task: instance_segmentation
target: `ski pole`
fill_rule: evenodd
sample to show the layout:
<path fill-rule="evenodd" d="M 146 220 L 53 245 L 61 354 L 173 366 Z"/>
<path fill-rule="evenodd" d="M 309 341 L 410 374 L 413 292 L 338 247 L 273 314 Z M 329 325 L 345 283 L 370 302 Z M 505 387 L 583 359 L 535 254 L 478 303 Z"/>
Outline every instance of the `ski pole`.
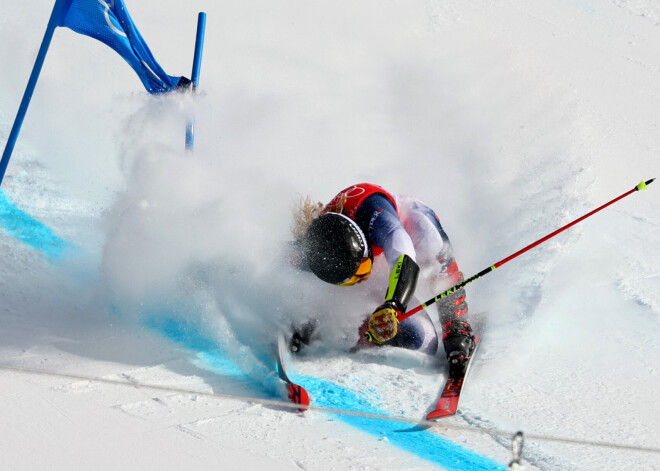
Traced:
<path fill-rule="evenodd" d="M 449 289 L 411 310 L 397 317 L 400 322 L 458 290 L 470 283 L 482 277 L 524 253 L 539 245 L 592 215 L 616 202 L 637 191 L 647 189 L 645 188 L 656 179 L 654 178 L 645 182 L 643 181 L 634 188 L 601 206 L 529 245 L 489 267 L 457 284 Z"/>

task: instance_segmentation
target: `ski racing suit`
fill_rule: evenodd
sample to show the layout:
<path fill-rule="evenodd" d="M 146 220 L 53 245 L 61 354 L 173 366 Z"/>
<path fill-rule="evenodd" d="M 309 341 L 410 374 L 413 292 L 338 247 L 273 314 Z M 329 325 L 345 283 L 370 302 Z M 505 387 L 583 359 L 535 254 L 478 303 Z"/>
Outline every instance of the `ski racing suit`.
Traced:
<path fill-rule="evenodd" d="M 356 222 L 365 235 L 374 255 L 383 253 L 391 270 L 397 265 L 402 269 L 395 286 L 389 286 L 385 302 L 395 302 L 405 312 L 415 290 L 420 272 L 436 291 L 447 289 L 462 281 L 462 275 L 453 256 L 451 244 L 434 211 L 422 202 L 408 196 L 397 196 L 374 184 L 361 183 L 342 190 L 325 208 L 334 212 L 341 212 Z M 438 336 L 432 321 L 427 312 L 423 310 L 401 322 L 398 327 L 398 334 L 386 344 L 420 351 L 434 355 L 438 347 Z M 446 348 L 449 354 L 448 337 L 464 335 L 471 336 L 471 330 L 467 320 L 468 309 L 463 288 L 436 302 Z"/>

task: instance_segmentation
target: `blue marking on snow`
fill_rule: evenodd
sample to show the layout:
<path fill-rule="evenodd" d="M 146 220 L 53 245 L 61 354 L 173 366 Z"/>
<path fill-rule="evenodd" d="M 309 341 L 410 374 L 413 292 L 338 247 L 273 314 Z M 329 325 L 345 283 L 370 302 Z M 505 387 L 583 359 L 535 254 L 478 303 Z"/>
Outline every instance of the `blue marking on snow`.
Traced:
<path fill-rule="evenodd" d="M 188 349 L 196 351 L 212 351 L 218 348 L 217 343 L 205 336 L 193 325 L 166 312 L 159 312 L 150 314 L 142 321 L 144 325 L 154 330 L 159 332 L 169 339 L 184 346 Z"/>
<path fill-rule="evenodd" d="M 162 311 L 156 312 L 150 309 L 151 313 L 143 320 L 143 324 L 147 327 L 158 332 L 167 338 L 176 343 L 180 344 L 187 349 L 196 352 L 198 360 L 204 363 L 214 372 L 225 376 L 245 376 L 245 373 L 240 370 L 226 355 L 221 349 L 217 342 L 201 333 L 197 327 L 176 315 L 171 313 L 166 313 Z"/>
<path fill-rule="evenodd" d="M 489 459 L 430 432 L 419 430 L 410 431 L 413 427 L 400 422 L 337 414 L 331 414 L 336 419 L 376 437 L 449 471 L 504 471 L 505 467 Z M 184 347 L 197 353 L 198 360 L 205 362 L 210 370 L 223 375 L 244 375 L 222 350 L 218 343 L 201 333 L 195 325 L 182 319 L 161 313 L 149 315 L 144 324 Z M 292 380 L 304 386 L 310 394 L 313 404 L 320 407 L 349 410 L 381 415 L 390 415 L 372 404 L 364 394 L 318 378 L 304 376 L 289 372 Z M 378 396 L 376 390 L 370 390 L 370 396 L 377 400 Z"/>
<path fill-rule="evenodd" d="M 428 431 L 416 430 L 404 423 L 385 420 L 338 414 L 332 414 L 341 421 L 413 454 L 423 459 L 431 462 L 449 471 L 491 471 L 496 470 L 503 471 L 505 467 L 487 458 Z M 312 398 L 312 402 L 315 406 L 389 416 L 392 415 L 372 405 L 357 392 L 318 378 L 304 376 L 289 372 L 292 380 L 306 388 Z"/>
<path fill-rule="evenodd" d="M 235 364 L 219 351 L 213 352 L 199 352 L 197 355 L 198 360 L 202 363 L 208 366 L 208 368 L 215 372 L 224 376 L 231 376 L 240 377 L 245 376 L 245 373 L 240 370 Z"/>
<path fill-rule="evenodd" d="M 47 256 L 53 258 L 60 258 L 65 252 L 73 247 L 70 243 L 56 235 L 52 230 L 23 211 L 10 202 L 4 192 L 0 188 L 0 225 L 6 233 L 31 247 L 40 251 Z"/>

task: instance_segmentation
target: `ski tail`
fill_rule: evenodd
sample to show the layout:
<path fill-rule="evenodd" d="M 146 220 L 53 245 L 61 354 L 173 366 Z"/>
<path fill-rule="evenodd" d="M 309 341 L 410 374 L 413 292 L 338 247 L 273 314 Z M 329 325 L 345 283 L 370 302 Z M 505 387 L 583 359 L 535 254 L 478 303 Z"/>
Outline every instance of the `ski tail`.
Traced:
<path fill-rule="evenodd" d="M 482 337 L 478 336 L 475 339 L 475 346 L 468 359 L 466 367 L 462 369 L 450 369 L 447 379 L 440 396 L 433 410 L 426 416 L 426 420 L 433 421 L 455 415 L 458 410 L 458 406 L 464 383 L 478 349 Z"/>
<path fill-rule="evenodd" d="M 433 410 L 426 416 L 426 420 L 432 421 L 457 414 L 459 400 L 464 378 L 465 377 L 452 378 L 454 377 L 449 377 L 446 382 L 441 395 Z"/>

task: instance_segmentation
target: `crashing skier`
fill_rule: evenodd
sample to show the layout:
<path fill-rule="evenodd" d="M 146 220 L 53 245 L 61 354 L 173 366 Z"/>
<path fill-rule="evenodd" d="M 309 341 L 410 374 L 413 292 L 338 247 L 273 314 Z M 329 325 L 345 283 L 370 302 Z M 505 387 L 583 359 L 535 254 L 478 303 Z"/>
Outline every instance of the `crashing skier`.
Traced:
<path fill-rule="evenodd" d="M 462 275 L 453 256 L 451 244 L 434 211 L 420 201 L 408 196 L 394 195 L 378 185 L 361 183 L 341 191 L 326 205 L 304 198 L 294 220 L 294 246 L 298 252 L 298 267 L 312 271 L 322 281 L 341 286 L 351 286 L 369 279 L 374 257 L 382 253 L 387 260 L 391 273 L 384 301 L 364 323 L 360 329 L 360 345 L 389 345 L 415 350 L 434 355 L 438 347 L 438 336 L 432 320 L 424 310 L 400 322 L 396 317 L 406 312 L 407 306 L 414 294 L 421 271 L 434 289 L 451 287 L 462 281 Z M 462 366 L 474 348 L 474 338 L 467 316 L 468 309 L 465 290 L 461 288 L 437 303 L 444 349 L 451 366 Z M 292 351 L 296 352 L 309 342 L 316 324 L 312 321 L 294 332 L 290 345 Z"/>

